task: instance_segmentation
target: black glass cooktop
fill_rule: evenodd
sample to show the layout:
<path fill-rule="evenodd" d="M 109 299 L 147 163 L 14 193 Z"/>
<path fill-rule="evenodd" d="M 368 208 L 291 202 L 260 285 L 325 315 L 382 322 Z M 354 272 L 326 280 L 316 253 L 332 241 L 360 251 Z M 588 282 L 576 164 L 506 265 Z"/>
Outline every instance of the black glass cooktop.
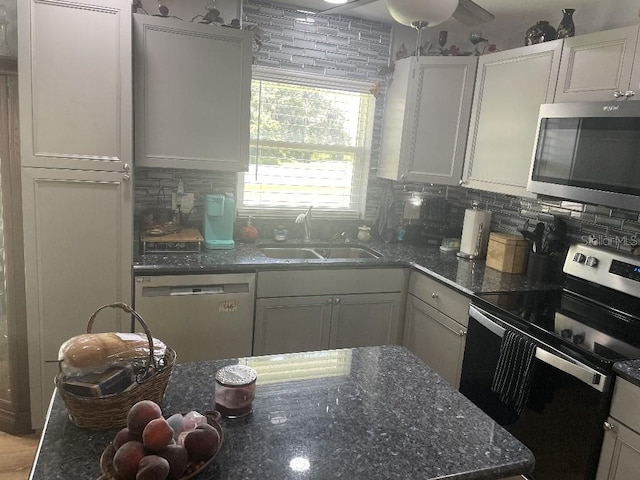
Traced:
<path fill-rule="evenodd" d="M 478 295 L 474 303 L 492 313 L 501 320 L 528 334 L 542 342 L 568 354 L 575 358 L 594 363 L 603 368 L 610 369 L 615 361 L 633 358 L 640 358 L 640 315 L 635 311 L 637 300 L 597 286 L 597 292 L 584 285 L 569 282 L 563 290 L 493 293 Z M 570 291 L 567 286 L 576 288 Z"/>

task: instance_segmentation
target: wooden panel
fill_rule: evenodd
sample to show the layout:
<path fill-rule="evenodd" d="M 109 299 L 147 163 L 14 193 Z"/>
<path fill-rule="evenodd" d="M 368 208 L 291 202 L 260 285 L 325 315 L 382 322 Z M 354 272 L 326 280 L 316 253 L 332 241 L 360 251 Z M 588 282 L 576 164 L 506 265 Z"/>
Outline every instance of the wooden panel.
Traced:
<path fill-rule="evenodd" d="M 600 459 L 596 476 L 596 480 L 637 480 L 640 469 L 640 435 L 636 432 L 628 428 L 614 418 L 609 417 L 608 421 L 613 428 L 606 431 L 603 442 Z"/>
<path fill-rule="evenodd" d="M 465 296 L 459 293 L 452 288 L 441 283 L 425 275 L 412 271 L 409 281 L 408 293 L 412 294 L 453 319 L 464 326 L 468 326 L 468 315 L 470 300 Z"/>
<path fill-rule="evenodd" d="M 401 344 L 402 338 L 402 332 L 401 315 L 403 311 L 403 295 L 399 293 L 391 294 L 344 295 L 335 297 L 332 315 L 330 348 L 345 348 L 394 344 Z"/>
<path fill-rule="evenodd" d="M 629 382 L 617 376 L 610 410 L 610 414 L 617 419 L 640 433 L 640 388 Z"/>
<path fill-rule="evenodd" d="M 134 14 L 135 33 L 136 101 L 136 163 L 142 166 L 213 169 L 243 171 L 249 160 L 249 113 L 251 66 L 251 32 L 196 24 L 175 20 Z"/>
<path fill-rule="evenodd" d="M 526 191 L 534 145 L 539 108 L 542 103 L 551 103 L 554 98 L 562 41 L 553 41 L 540 44 L 482 56 L 479 61 L 464 175 L 464 186 L 507 194 L 531 197 L 535 195 Z"/>
<path fill-rule="evenodd" d="M 564 42 L 555 102 L 592 101 L 601 101 L 614 100 L 613 93 L 616 90 L 626 91 L 629 87 L 632 69 L 637 50 L 636 45 L 639 27 L 635 25 L 627 27 L 568 38 Z"/>
<path fill-rule="evenodd" d="M 407 135 L 404 140 L 408 150 L 404 156 L 408 164 L 401 170 L 407 174 L 407 181 L 416 181 L 458 185 L 461 175 L 468 130 L 477 59 L 473 57 L 462 58 L 445 58 L 426 59 L 414 74 L 416 78 L 409 96 L 416 99 L 411 105 L 408 115 Z"/>
<path fill-rule="evenodd" d="M 256 316 L 253 354 L 258 355 L 321 350 L 329 348 L 329 342 L 332 302 L 332 297 L 317 296 L 319 297 L 306 297 L 271 299 L 258 299 L 256 303 Z"/>
<path fill-rule="evenodd" d="M 51 370 L 43 368 L 43 362 L 53 361 L 54 368 L 60 344 L 70 337 L 85 332 L 88 318 L 100 305 L 116 302 L 131 303 L 132 221 L 131 184 L 122 181 L 122 174 L 114 172 L 97 172 L 28 168 L 23 168 L 23 191 L 25 244 L 26 280 L 32 419 L 34 426 L 41 425 L 53 387 Z M 123 313 L 111 309 L 100 315 L 95 324 L 96 331 L 128 331 L 128 322 L 122 323 Z"/>
<path fill-rule="evenodd" d="M 21 31 L 19 48 L 22 148 L 24 166 L 54 167 L 99 170 L 122 170 L 124 163 L 131 163 L 132 157 L 131 35 L 130 2 L 123 0 L 112 1 L 109 6 L 102 6 L 100 0 L 84 0 L 80 3 L 65 1 L 21 1 L 19 18 Z"/>
<path fill-rule="evenodd" d="M 466 328 L 414 296 L 409 294 L 407 300 L 404 339 L 404 345 L 419 357 L 431 368 L 441 376 L 455 388 L 459 387 L 460 377 L 466 337 Z"/>
<path fill-rule="evenodd" d="M 321 295 L 367 293 L 400 292 L 404 291 L 406 287 L 407 269 L 376 268 L 370 269 L 330 269 L 308 270 L 291 270 L 259 272 L 257 283 L 257 297 L 285 297 L 307 295 Z"/>

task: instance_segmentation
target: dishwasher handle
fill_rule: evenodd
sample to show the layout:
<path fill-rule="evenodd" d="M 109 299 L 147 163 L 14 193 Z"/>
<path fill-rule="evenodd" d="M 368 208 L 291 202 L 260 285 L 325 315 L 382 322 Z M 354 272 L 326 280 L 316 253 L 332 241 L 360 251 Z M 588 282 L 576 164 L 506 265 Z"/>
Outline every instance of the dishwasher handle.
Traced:
<path fill-rule="evenodd" d="M 224 286 L 222 285 L 217 285 L 213 286 L 197 286 L 175 287 L 170 287 L 169 296 L 181 296 L 202 295 L 221 294 L 225 293 Z"/>
<path fill-rule="evenodd" d="M 540 361 L 565 373 L 585 383 L 595 389 L 601 392 L 605 391 L 608 387 L 610 379 L 594 369 L 574 359 L 567 358 L 552 347 L 546 346 L 551 350 L 555 350 L 556 354 L 550 351 L 539 347 L 536 348 L 535 358 Z M 492 320 L 489 313 L 483 311 L 474 305 L 470 305 L 469 310 L 469 316 L 496 335 L 501 338 L 504 336 L 506 329 Z M 527 335 L 515 328 L 513 329 L 522 334 Z"/>

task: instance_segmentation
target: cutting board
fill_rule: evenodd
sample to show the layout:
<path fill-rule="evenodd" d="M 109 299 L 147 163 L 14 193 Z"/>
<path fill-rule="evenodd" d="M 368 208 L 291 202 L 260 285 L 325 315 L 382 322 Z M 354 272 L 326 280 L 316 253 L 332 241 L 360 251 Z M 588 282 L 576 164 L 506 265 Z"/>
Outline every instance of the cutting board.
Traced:
<path fill-rule="evenodd" d="M 204 240 L 200 232 L 197 228 L 186 228 L 179 232 L 160 235 L 155 235 L 148 232 L 150 231 L 142 231 L 140 235 L 141 241 L 150 243 L 155 242 L 177 243 L 196 242 L 201 242 Z"/>

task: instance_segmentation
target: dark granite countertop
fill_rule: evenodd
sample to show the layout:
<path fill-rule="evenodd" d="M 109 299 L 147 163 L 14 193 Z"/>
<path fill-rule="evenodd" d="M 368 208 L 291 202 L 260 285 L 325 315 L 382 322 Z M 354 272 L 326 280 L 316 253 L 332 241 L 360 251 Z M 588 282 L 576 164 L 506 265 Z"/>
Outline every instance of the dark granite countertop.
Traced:
<path fill-rule="evenodd" d="M 252 414 L 241 419 L 222 420 L 225 438 L 220 454 L 197 478 L 216 480 L 255 479 L 328 479 L 343 478 L 352 480 L 469 479 L 499 479 L 533 471 L 534 458 L 531 452 L 405 348 L 396 346 L 323 351 L 184 364 L 175 367 L 162 405 L 165 414 L 214 408 L 214 376 L 217 369 L 231 363 L 247 363 L 258 371 L 257 393 Z M 99 456 L 118 430 L 93 431 L 77 428 L 68 420 L 63 400 L 55 393 L 30 480 L 84 480 L 99 477 Z"/>
<path fill-rule="evenodd" d="M 508 274 L 486 267 L 484 260 L 473 261 L 459 258 L 452 252 L 441 252 L 437 246 L 421 246 L 398 243 L 370 243 L 365 246 L 383 254 L 382 258 L 350 259 L 279 259 L 269 258 L 260 251 L 261 245 L 274 245 L 272 241 L 257 244 L 237 243 L 233 250 L 206 250 L 200 253 L 177 253 L 140 255 L 134 262 L 134 273 L 141 275 L 248 272 L 279 269 L 313 269 L 326 268 L 409 267 L 429 275 L 469 295 L 482 292 L 497 292 L 552 288 L 559 288 L 555 285 L 543 284 L 532 284 L 524 275 Z M 277 246 L 301 245 L 300 243 L 288 242 Z M 347 244 L 353 246 L 358 243 Z"/>
<path fill-rule="evenodd" d="M 615 363 L 613 369 L 616 374 L 621 377 L 639 387 L 640 387 L 640 359 L 633 360 L 629 360 L 621 361 Z"/>

